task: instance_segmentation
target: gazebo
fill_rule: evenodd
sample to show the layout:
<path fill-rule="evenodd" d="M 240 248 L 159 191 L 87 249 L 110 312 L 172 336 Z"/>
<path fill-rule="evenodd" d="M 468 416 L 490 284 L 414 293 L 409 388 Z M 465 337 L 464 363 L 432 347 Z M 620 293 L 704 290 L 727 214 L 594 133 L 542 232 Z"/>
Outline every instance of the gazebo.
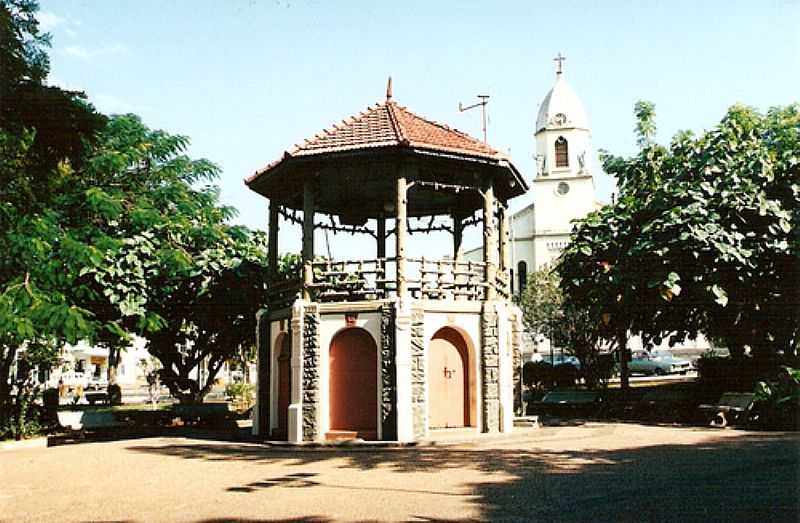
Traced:
<path fill-rule="evenodd" d="M 263 438 L 300 442 L 358 438 L 370 440 L 413 441 L 428 437 L 431 431 L 456 428 L 477 432 L 509 432 L 512 428 L 522 328 L 520 311 L 510 303 L 510 262 L 507 202 L 529 188 L 508 157 L 464 133 L 416 115 L 392 99 L 390 79 L 385 100 L 298 145 L 247 179 L 248 187 L 269 199 L 270 275 L 277 275 L 278 232 L 281 218 L 302 225 L 302 268 L 295 277 L 271 282 L 267 308 L 259 312 L 258 347 L 258 386 L 254 433 Z M 326 259 L 315 252 L 314 231 L 320 229 L 361 234 L 374 240 L 375 255 L 351 260 Z M 452 257 L 433 259 L 407 252 L 408 235 L 445 230 L 453 234 Z M 483 262 L 463 261 L 461 245 L 464 226 L 483 224 Z M 387 256 L 386 241 L 393 237 L 394 256 Z"/>

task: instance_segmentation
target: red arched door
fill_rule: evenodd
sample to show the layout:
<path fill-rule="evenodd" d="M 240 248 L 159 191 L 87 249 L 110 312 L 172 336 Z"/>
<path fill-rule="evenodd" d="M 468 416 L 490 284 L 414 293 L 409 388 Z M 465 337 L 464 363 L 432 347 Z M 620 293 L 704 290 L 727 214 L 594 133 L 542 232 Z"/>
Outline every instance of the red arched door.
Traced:
<path fill-rule="evenodd" d="M 371 336 L 361 328 L 351 328 L 338 333 L 331 342 L 330 351 L 330 378 L 329 382 L 330 402 L 330 431 L 355 432 L 357 437 L 368 439 L 377 439 L 377 347 Z"/>
<path fill-rule="evenodd" d="M 282 334 L 278 345 L 280 349 L 278 360 L 278 427 L 276 431 L 276 437 L 283 439 L 288 438 L 288 409 L 291 402 L 291 340 L 290 336 L 286 334 Z"/>
<path fill-rule="evenodd" d="M 465 340 L 454 328 L 443 328 L 436 333 L 432 339 L 429 348 L 428 362 L 429 398 L 429 424 L 430 428 L 462 427 L 470 425 L 469 371 L 467 346 Z"/>

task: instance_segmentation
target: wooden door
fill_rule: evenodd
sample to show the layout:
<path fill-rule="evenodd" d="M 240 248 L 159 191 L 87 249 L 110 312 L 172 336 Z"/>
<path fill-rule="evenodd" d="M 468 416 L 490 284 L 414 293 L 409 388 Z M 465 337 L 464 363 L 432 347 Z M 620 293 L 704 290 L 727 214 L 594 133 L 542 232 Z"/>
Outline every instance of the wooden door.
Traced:
<path fill-rule="evenodd" d="M 280 343 L 281 351 L 278 358 L 278 426 L 276 436 L 282 439 L 288 438 L 288 409 L 291 402 L 291 340 L 289 336 L 284 334 Z"/>
<path fill-rule="evenodd" d="M 429 428 L 465 427 L 470 425 L 469 408 L 469 369 L 466 343 L 461 335 L 453 329 L 445 328 L 436 333 L 430 343 L 428 359 L 429 401 Z"/>
<path fill-rule="evenodd" d="M 352 328 L 343 331 L 335 336 L 330 345 L 330 378 L 329 382 L 330 404 L 330 430 L 335 431 L 350 431 L 355 432 L 364 439 L 377 439 L 377 398 L 378 394 L 377 379 L 377 347 L 371 336 L 361 328 Z"/>

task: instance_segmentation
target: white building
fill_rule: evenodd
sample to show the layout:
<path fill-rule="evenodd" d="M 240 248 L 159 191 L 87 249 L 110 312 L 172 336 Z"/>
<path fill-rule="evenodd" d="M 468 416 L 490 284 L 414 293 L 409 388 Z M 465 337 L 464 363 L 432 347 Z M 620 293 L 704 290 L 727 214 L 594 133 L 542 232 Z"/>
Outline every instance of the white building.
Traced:
<path fill-rule="evenodd" d="M 573 220 L 580 219 L 604 205 L 596 199 L 592 165 L 593 154 L 589 122 L 582 102 L 565 78 L 561 66 L 562 58 L 559 54 L 555 82 L 540 104 L 534 130 L 536 167 L 529 204 L 511 216 L 511 236 L 513 263 L 512 280 L 513 293 L 517 293 L 525 287 L 527 275 L 553 262 L 568 244 Z M 537 353 L 550 353 L 549 339 L 532 340 L 528 339 L 522 355 L 527 360 Z M 688 342 L 680 348 L 698 350 L 708 348 L 708 342 L 702 337 Z M 482 248 L 478 247 L 464 253 L 465 260 L 478 261 L 483 259 Z M 629 340 L 629 349 L 642 348 L 641 338 L 635 337 Z"/>

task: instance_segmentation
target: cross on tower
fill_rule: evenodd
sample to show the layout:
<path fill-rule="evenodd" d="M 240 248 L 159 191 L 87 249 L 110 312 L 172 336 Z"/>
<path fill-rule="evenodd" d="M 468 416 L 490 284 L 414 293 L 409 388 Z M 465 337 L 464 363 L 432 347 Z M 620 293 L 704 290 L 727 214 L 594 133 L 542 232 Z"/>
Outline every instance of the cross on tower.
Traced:
<path fill-rule="evenodd" d="M 566 57 L 562 56 L 560 52 L 559 52 L 557 57 L 553 59 L 555 60 L 553 61 L 558 62 L 557 69 L 557 74 L 562 74 L 562 62 L 566 60 Z"/>

